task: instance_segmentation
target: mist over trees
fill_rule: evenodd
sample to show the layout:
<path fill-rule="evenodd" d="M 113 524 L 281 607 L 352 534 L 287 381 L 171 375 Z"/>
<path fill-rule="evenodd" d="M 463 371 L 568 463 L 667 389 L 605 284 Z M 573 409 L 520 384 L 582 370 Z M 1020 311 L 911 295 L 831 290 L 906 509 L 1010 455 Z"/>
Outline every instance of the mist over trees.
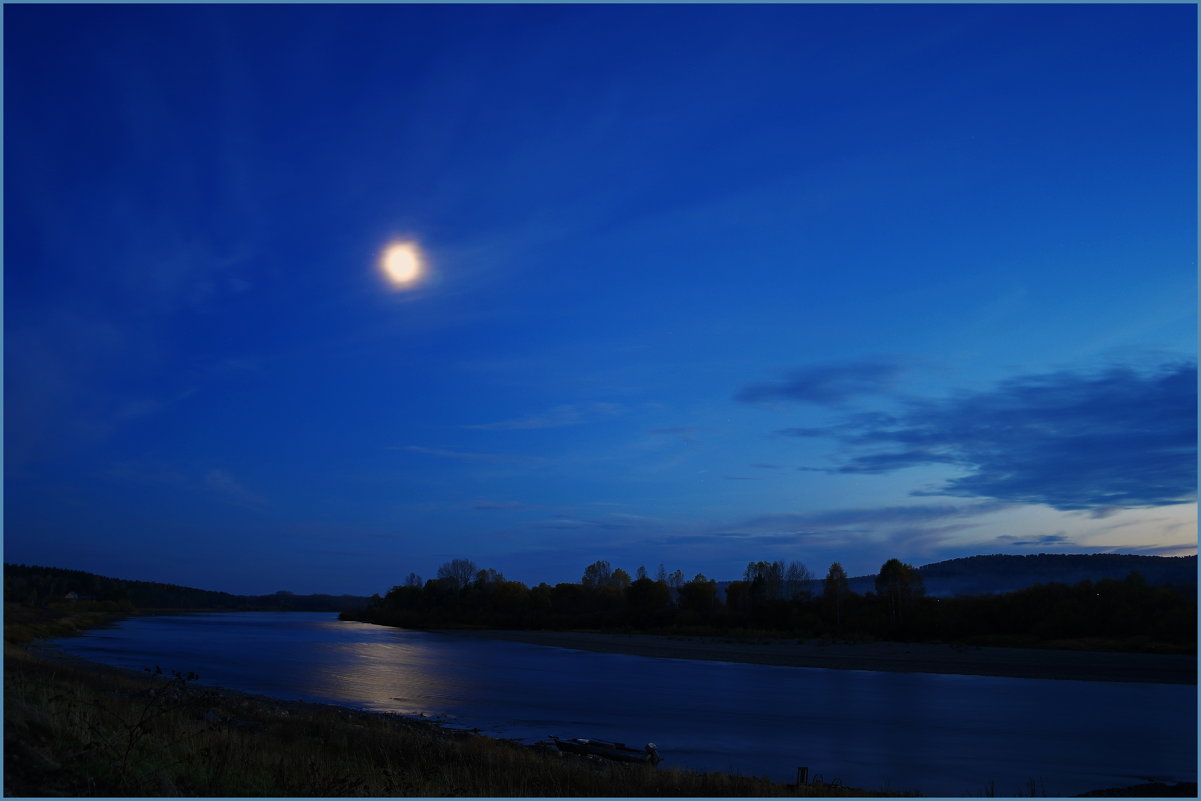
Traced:
<path fill-rule="evenodd" d="M 834 562 L 819 581 L 801 561 L 749 561 L 740 580 L 728 583 L 723 594 L 717 582 L 699 573 L 690 580 L 660 565 L 654 580 L 644 566 L 635 570 L 636 577 L 602 559 L 585 566 L 580 581 L 531 586 L 508 580 L 496 570 L 478 568 L 467 558 L 444 563 L 436 577 L 420 585 L 413 574 L 363 611 L 343 613 L 342 618 L 410 628 L 488 627 L 492 628 L 609 630 L 688 633 L 761 632 L 780 636 L 1025 645 L 1088 641 L 1089 647 L 1184 650 L 1196 648 L 1196 600 L 1194 588 L 1154 585 L 1135 571 L 1120 579 L 1087 580 L 1071 584 L 1050 581 L 1005 594 L 985 594 L 940 598 L 927 595 L 921 570 L 894 558 L 886 561 L 874 577 L 873 591 L 855 592 L 841 564 Z"/>

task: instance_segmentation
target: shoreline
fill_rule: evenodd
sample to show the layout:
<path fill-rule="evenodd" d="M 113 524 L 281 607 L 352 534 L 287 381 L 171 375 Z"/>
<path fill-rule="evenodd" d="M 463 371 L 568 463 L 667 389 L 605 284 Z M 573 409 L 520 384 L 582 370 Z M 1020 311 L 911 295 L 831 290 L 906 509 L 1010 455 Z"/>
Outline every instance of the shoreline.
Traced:
<path fill-rule="evenodd" d="M 799 785 L 756 776 L 672 767 L 659 770 L 560 752 L 544 742 L 528 743 L 450 724 L 445 721 L 310 700 L 285 698 L 206 684 L 189 685 L 178 679 L 104 664 L 65 653 L 43 643 L 10 645 L 5 649 L 6 711 L 5 795 L 12 797 L 393 797 L 866 797 L 914 795 L 887 789 L 869 789 L 815 780 Z"/>
<path fill-rule="evenodd" d="M 435 633 L 484 639 L 520 641 L 538 645 L 666 658 L 685 658 L 822 668 L 894 670 L 949 673 L 958 665 L 941 664 L 941 670 L 930 670 L 926 661 L 947 650 L 962 654 L 975 652 L 982 661 L 992 660 L 993 671 L 974 675 L 995 675 L 998 655 L 1039 657 L 1044 671 L 1049 657 L 1077 655 L 1087 660 L 1115 656 L 1140 663 L 1160 655 L 952 646 L 894 643 L 833 644 L 799 643 L 794 640 L 739 640 L 715 638 L 573 632 L 439 630 Z M 536 752 L 540 748 L 462 729 L 442 722 L 311 701 L 286 699 L 209 685 L 197 685 L 195 698 L 205 700 L 188 726 L 198 725 L 215 738 L 227 730 L 237 737 L 284 739 L 289 750 L 294 738 L 305 734 L 320 717 L 320 730 L 354 738 L 375 732 L 374 737 L 411 737 L 451 758 L 466 748 L 473 763 L 482 754 L 493 754 L 510 764 L 509 745 L 517 752 Z M 112 677 L 101 685 L 123 703 L 139 704 L 138 696 L 119 691 L 119 678 L 150 684 L 155 681 L 144 672 L 109 666 L 64 653 L 42 641 L 6 648 L 6 668 L 15 653 L 26 652 L 39 663 L 52 662 L 62 666 L 52 674 L 63 677 L 77 669 L 83 674 Z M 722 783 L 685 795 L 796 795 L 801 788 L 746 777 L 704 773 L 699 780 Z M 1082 795 L 1105 796 L 1143 795 L 1195 797 L 1195 784 L 1176 782 L 1094 790 Z M 810 785 L 803 795 L 896 795 L 886 791 Z M 555 786 L 552 795 L 612 795 L 594 787 L 595 775 L 582 789 L 568 793 Z M 352 777 L 360 775 L 364 766 L 345 768 L 340 760 L 320 763 Z M 682 786 L 673 783 L 666 794 L 658 784 L 643 793 L 650 795 L 681 794 Z M 826 664 L 810 664 L 814 650 L 827 658 Z M 550 761 L 566 769 L 573 760 L 561 758 Z M 524 778 L 516 795 L 531 795 Z M 434 791 L 423 786 L 424 794 L 447 794 L 441 785 Z M 314 752 L 326 760 L 324 738 Z M 543 762 L 532 763 L 538 772 L 553 769 Z M 375 795 L 395 795 L 391 785 Z M 1196 664 L 1194 657 L 1168 657 Z M 1137 681 L 1149 681 L 1145 667 Z M 220 794 L 243 795 L 226 787 Z M 872 667 L 865 667 L 872 657 L 879 661 Z M 490 778 L 485 788 L 496 794 Z M 457 783 L 450 788 L 461 792 L 463 787 Z M 307 795 L 297 790 L 283 795 Z M 518 777 L 531 769 L 523 766 Z M 892 667 L 881 667 L 881 659 Z"/>
<path fill-rule="evenodd" d="M 787 640 L 740 640 L 709 637 L 555 631 L 436 629 L 435 633 L 480 639 L 512 641 L 535 645 L 657 658 L 733 662 L 773 666 L 893 672 L 910 672 L 1034 679 L 1176 684 L 1197 684 L 1197 661 L 1195 655 L 1156 654 L 890 642 L 854 643 L 822 643 Z"/>

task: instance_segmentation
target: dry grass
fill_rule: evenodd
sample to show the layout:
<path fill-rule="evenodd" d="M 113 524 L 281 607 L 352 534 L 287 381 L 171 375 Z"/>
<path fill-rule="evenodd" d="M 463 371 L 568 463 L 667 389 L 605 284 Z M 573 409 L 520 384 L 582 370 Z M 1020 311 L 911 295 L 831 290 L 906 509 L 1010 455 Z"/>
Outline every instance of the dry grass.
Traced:
<path fill-rule="evenodd" d="M 22 604 L 4 603 L 4 639 L 6 643 L 26 643 L 41 639 L 65 635 L 73 632 L 100 627 L 114 619 L 115 615 L 122 613 L 122 605 L 108 603 L 83 602 L 76 604 L 63 605 L 52 607 L 32 607 Z"/>
<path fill-rule="evenodd" d="M 599 764 L 481 736 L 460 735 L 396 716 L 364 713 L 332 706 L 282 701 L 197 686 L 185 676 L 142 676 L 88 666 L 45 661 L 21 647 L 6 647 L 5 694 L 5 796 L 227 796 L 498 796 L 517 797 L 678 796 L 857 796 L 877 794 L 829 785 L 792 786 L 759 779 L 634 765 Z"/>

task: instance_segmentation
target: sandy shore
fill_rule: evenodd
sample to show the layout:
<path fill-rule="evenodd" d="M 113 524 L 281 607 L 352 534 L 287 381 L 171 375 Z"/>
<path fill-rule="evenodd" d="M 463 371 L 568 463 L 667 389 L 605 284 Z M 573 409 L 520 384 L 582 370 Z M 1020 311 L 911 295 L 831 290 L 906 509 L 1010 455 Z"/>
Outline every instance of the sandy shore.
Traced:
<path fill-rule="evenodd" d="M 694 659 L 797 667 L 993 676 L 1023 678 L 1181 684 L 1195 684 L 1198 677 L 1196 656 L 943 645 L 903 643 L 823 643 L 788 640 L 756 641 L 728 640 L 720 638 L 544 631 L 453 630 L 441 632 L 449 635 L 517 641 L 536 645 L 672 659 Z"/>

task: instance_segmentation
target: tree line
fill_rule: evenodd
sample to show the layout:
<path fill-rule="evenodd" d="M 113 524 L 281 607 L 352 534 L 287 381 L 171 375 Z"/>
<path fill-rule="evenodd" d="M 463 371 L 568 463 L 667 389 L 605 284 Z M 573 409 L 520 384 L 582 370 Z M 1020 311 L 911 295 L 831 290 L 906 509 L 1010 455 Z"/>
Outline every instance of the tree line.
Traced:
<path fill-rule="evenodd" d="M 754 630 L 795 637 L 1029 644 L 1088 639 L 1098 647 L 1196 649 L 1196 596 L 1177 588 L 1149 585 L 1136 571 L 1121 580 L 1082 581 L 1072 585 L 1051 582 L 1004 594 L 938 598 L 926 596 L 921 572 L 896 558 L 887 560 L 874 579 L 874 592 L 855 593 L 841 564 L 832 563 L 823 579 L 815 579 L 801 562 L 750 561 L 741 580 L 730 583 L 722 594 L 716 581 L 699 574 L 687 581 L 679 569 L 669 574 L 661 564 L 653 579 L 642 566 L 632 575 L 602 559 L 586 566 L 579 581 L 528 586 L 491 569 L 480 569 L 468 559 L 456 559 L 441 565 L 435 578 L 424 581 L 414 572 L 383 596 L 375 595 L 367 609 L 343 613 L 342 618 L 408 628 L 478 627 L 524 629 L 584 629 L 704 633 Z"/>

